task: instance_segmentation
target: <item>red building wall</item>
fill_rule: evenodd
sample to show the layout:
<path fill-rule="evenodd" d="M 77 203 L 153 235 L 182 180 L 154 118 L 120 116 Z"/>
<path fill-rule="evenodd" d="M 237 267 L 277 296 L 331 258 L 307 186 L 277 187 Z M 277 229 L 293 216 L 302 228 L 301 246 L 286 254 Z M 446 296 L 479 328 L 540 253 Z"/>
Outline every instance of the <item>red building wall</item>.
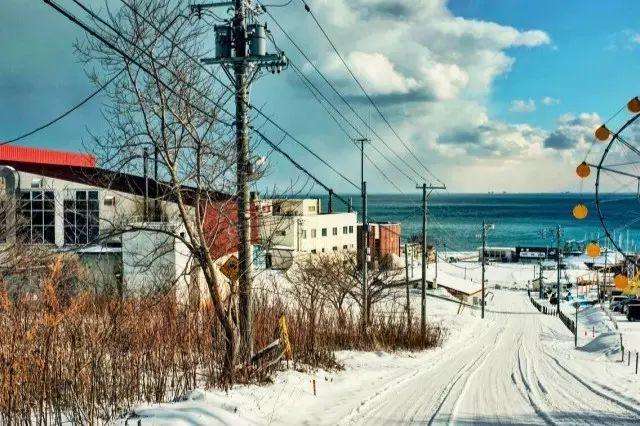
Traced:
<path fill-rule="evenodd" d="M 211 252 L 212 257 L 216 259 L 221 257 L 238 251 L 238 243 L 237 222 L 238 218 L 236 200 L 230 199 L 225 201 L 209 202 L 205 211 L 204 227 Z M 251 240 L 254 244 L 258 242 L 259 232 L 259 216 L 257 212 L 257 206 L 252 203 L 251 210 Z"/>
<path fill-rule="evenodd" d="M 380 224 L 379 253 L 381 257 L 388 254 L 394 254 L 400 256 L 400 235 L 401 229 L 400 224 Z"/>

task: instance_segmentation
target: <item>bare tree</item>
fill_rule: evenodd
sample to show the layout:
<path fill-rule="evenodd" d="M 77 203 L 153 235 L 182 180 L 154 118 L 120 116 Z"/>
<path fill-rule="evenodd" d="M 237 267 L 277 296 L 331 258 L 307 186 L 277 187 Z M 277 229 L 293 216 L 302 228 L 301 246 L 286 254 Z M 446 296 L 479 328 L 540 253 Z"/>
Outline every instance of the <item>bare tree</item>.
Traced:
<path fill-rule="evenodd" d="M 152 155 L 154 179 L 147 183 L 151 213 L 144 214 L 143 221 L 132 224 L 130 219 L 113 224 L 112 233 L 147 230 L 166 234 L 184 244 L 193 260 L 201 270 L 216 315 L 224 331 L 226 342 L 225 372 L 232 382 L 238 350 L 239 326 L 237 311 L 237 289 L 222 279 L 217 264 L 220 243 L 235 239 L 236 202 L 234 197 L 224 197 L 228 193 L 234 194 L 235 168 L 233 130 L 222 110 L 232 94 L 223 90 L 196 60 L 206 53 L 203 49 L 204 27 L 182 15 L 189 7 L 183 1 L 162 0 L 123 0 L 125 6 L 114 12 L 106 6 L 108 18 L 103 21 L 95 15 L 91 18 L 107 43 L 92 38 L 77 43 L 77 50 L 95 84 L 100 85 L 113 78 L 113 83 L 107 87 L 104 114 L 108 127 L 102 136 L 93 136 L 92 143 L 104 166 L 114 171 L 137 172 L 141 169 L 144 149 Z M 149 222 L 157 222 L 161 220 L 181 225 L 177 227 L 150 226 Z M 157 214 L 159 204 L 165 206 L 163 217 Z"/>

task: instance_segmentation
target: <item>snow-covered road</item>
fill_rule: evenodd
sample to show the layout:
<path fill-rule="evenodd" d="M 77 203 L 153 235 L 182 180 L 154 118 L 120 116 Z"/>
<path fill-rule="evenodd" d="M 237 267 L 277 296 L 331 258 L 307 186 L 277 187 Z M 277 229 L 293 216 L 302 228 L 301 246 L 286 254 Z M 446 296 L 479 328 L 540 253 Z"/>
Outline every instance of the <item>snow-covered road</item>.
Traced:
<path fill-rule="evenodd" d="M 633 367 L 620 363 L 616 345 L 620 338 L 615 333 L 605 333 L 593 341 L 582 338 L 583 349 L 574 350 L 572 335 L 557 317 L 540 314 L 531 304 L 524 291 L 496 291 L 483 322 L 477 310 L 467 310 L 456 316 L 457 305 L 431 298 L 428 305 L 432 320 L 443 320 L 451 332 L 443 347 L 419 353 L 394 354 L 345 351 L 337 354 L 346 366 L 345 371 L 308 373 L 288 370 L 277 375 L 273 384 L 266 386 L 239 386 L 227 393 L 216 391 L 195 391 L 182 402 L 141 407 L 134 411 L 144 424 L 408 424 L 414 423 L 603 424 L 640 424 L 640 378 L 633 373 Z M 317 380 L 317 396 L 312 393 L 311 377 Z"/>
<path fill-rule="evenodd" d="M 384 391 L 371 398 L 344 420 L 348 422 L 370 424 L 409 423 L 518 423 L 522 424 L 549 423 L 640 423 L 640 402 L 625 395 L 622 388 L 616 390 L 617 374 L 612 374 L 609 364 L 589 353 L 572 350 L 573 337 L 556 317 L 542 315 L 536 311 L 523 292 L 497 292 L 491 311 L 501 312 L 488 312 L 486 321 L 474 323 L 474 331 L 467 341 L 458 341 L 436 360 L 398 378 Z"/>

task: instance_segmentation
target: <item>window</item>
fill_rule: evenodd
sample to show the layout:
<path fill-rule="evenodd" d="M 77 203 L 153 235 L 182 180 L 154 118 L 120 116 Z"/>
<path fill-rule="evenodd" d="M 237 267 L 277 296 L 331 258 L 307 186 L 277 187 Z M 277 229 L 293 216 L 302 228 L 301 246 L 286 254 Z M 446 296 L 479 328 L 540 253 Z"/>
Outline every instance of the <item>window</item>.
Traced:
<path fill-rule="evenodd" d="M 349 228 L 349 234 L 353 234 L 353 226 L 352 226 L 347 227 Z"/>
<path fill-rule="evenodd" d="M 308 207 L 308 211 L 310 212 L 314 212 L 316 211 L 316 207 L 315 205 L 311 205 Z"/>
<path fill-rule="evenodd" d="M 324 254 L 325 250 L 323 247 L 321 250 Z"/>
<path fill-rule="evenodd" d="M 335 245 L 332 249 L 334 250 L 332 251 L 337 251 L 338 247 L 336 246 Z"/>
<path fill-rule="evenodd" d="M 348 248 L 348 246 L 347 245 L 343 245 L 343 250 L 347 250 Z"/>
<path fill-rule="evenodd" d="M 321 233 L 321 234 L 323 237 L 327 236 L 327 228 L 322 228 Z"/>
<path fill-rule="evenodd" d="M 316 250 L 314 249 L 312 249 L 311 252 L 312 254 L 316 254 Z"/>
<path fill-rule="evenodd" d="M 73 198 L 65 199 L 63 203 L 64 219 L 64 240 L 65 244 L 87 244 L 97 240 L 99 233 L 99 206 L 98 191 L 77 190 L 79 191 L 73 191 Z"/>
<path fill-rule="evenodd" d="M 23 192 L 21 194 L 20 213 L 22 221 L 19 232 L 24 241 L 36 244 L 55 244 L 55 199 L 53 191 L 32 190 Z"/>
<path fill-rule="evenodd" d="M 301 233 L 302 239 L 306 239 L 307 237 L 307 232 L 306 230 L 302 230 Z"/>
<path fill-rule="evenodd" d="M 343 234 L 347 234 L 348 232 L 348 227 L 346 226 L 344 226 L 342 232 Z"/>
<path fill-rule="evenodd" d="M 332 233 L 334 236 L 338 235 L 338 229 L 337 227 L 333 227 L 332 232 Z"/>
<path fill-rule="evenodd" d="M 316 229 L 312 229 L 311 232 L 311 238 L 316 238 Z"/>

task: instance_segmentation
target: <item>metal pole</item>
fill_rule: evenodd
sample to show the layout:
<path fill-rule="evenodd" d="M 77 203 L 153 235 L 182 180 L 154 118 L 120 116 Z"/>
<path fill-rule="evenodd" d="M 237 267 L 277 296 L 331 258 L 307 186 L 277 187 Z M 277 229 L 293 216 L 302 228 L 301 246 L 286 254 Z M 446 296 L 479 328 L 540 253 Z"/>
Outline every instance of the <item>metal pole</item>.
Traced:
<path fill-rule="evenodd" d="M 422 188 L 422 203 L 423 207 L 422 224 L 422 263 L 421 268 L 422 272 L 421 283 L 421 337 L 423 343 L 426 338 L 426 265 L 427 259 L 426 255 L 427 245 L 426 238 L 427 216 L 427 187 L 426 183 L 423 183 Z"/>
<path fill-rule="evenodd" d="M 362 206 L 362 249 L 362 259 L 361 263 L 362 271 L 362 326 L 365 333 L 367 328 L 369 315 L 368 310 L 368 254 L 369 234 L 367 212 L 367 186 L 364 177 L 364 146 L 366 142 L 366 139 L 360 139 L 359 141 L 361 145 L 361 156 L 360 160 L 361 172 L 361 184 Z"/>
<path fill-rule="evenodd" d="M 408 246 L 405 242 L 404 246 L 405 262 L 405 272 L 406 294 L 406 304 L 407 326 L 407 332 L 409 332 L 411 328 L 411 323 L 410 300 L 409 274 L 408 250 Z"/>
<path fill-rule="evenodd" d="M 600 294 L 602 293 L 606 293 L 607 291 L 607 279 L 608 259 L 608 249 L 609 248 L 605 247 L 605 264 L 603 280 L 603 285 L 602 292 L 599 291 L 598 298 L 599 301 L 600 299 Z"/>
<path fill-rule="evenodd" d="M 557 242 L 556 240 L 557 273 L 557 310 L 558 316 L 560 313 L 560 235 L 561 229 L 559 224 L 556 230 L 556 236 Z"/>
<path fill-rule="evenodd" d="M 486 255 L 485 257 L 486 243 L 486 227 L 484 219 L 482 225 L 482 253 L 481 266 L 482 264 L 481 273 L 481 318 L 484 319 L 485 313 L 485 263 Z"/>
<path fill-rule="evenodd" d="M 328 212 L 329 214 L 333 213 L 333 195 L 334 193 L 332 189 L 330 189 L 328 193 Z"/>
<path fill-rule="evenodd" d="M 249 161 L 249 137 L 247 129 L 247 114 L 248 92 L 247 71 L 246 58 L 248 54 L 247 35 L 245 7 L 247 0 L 235 0 L 235 15 L 233 19 L 233 24 L 235 57 L 239 59 L 234 65 L 236 117 L 237 183 L 237 199 L 238 221 L 237 225 L 239 244 L 238 250 L 239 260 L 239 320 L 241 340 L 240 353 L 241 359 L 248 361 L 253 353 L 252 312 L 252 250 L 250 237 L 251 229 L 250 199 L 248 178 L 250 172 Z"/>
<path fill-rule="evenodd" d="M 362 229 L 363 239 L 362 268 L 362 316 L 363 314 L 362 322 L 363 330 L 366 332 L 368 321 L 368 263 L 367 265 L 368 257 L 368 249 L 369 237 L 367 215 L 367 191 L 366 182 L 362 181 L 362 199 L 363 225 Z"/>
<path fill-rule="evenodd" d="M 540 261 L 539 266 L 539 298 L 542 299 L 543 299 L 543 274 L 542 265 Z"/>
<path fill-rule="evenodd" d="M 437 248 L 434 243 L 435 262 L 435 274 L 433 288 L 435 289 L 437 285 L 438 271 L 438 253 Z"/>
<path fill-rule="evenodd" d="M 574 342 L 576 349 L 578 345 L 578 307 L 576 303 L 575 312 L 575 317 L 574 336 Z"/>
<path fill-rule="evenodd" d="M 145 147 L 143 150 L 143 164 L 144 186 L 144 195 L 143 218 L 146 223 L 149 219 L 149 187 L 148 164 L 149 157 L 148 153 L 148 149 Z"/>

